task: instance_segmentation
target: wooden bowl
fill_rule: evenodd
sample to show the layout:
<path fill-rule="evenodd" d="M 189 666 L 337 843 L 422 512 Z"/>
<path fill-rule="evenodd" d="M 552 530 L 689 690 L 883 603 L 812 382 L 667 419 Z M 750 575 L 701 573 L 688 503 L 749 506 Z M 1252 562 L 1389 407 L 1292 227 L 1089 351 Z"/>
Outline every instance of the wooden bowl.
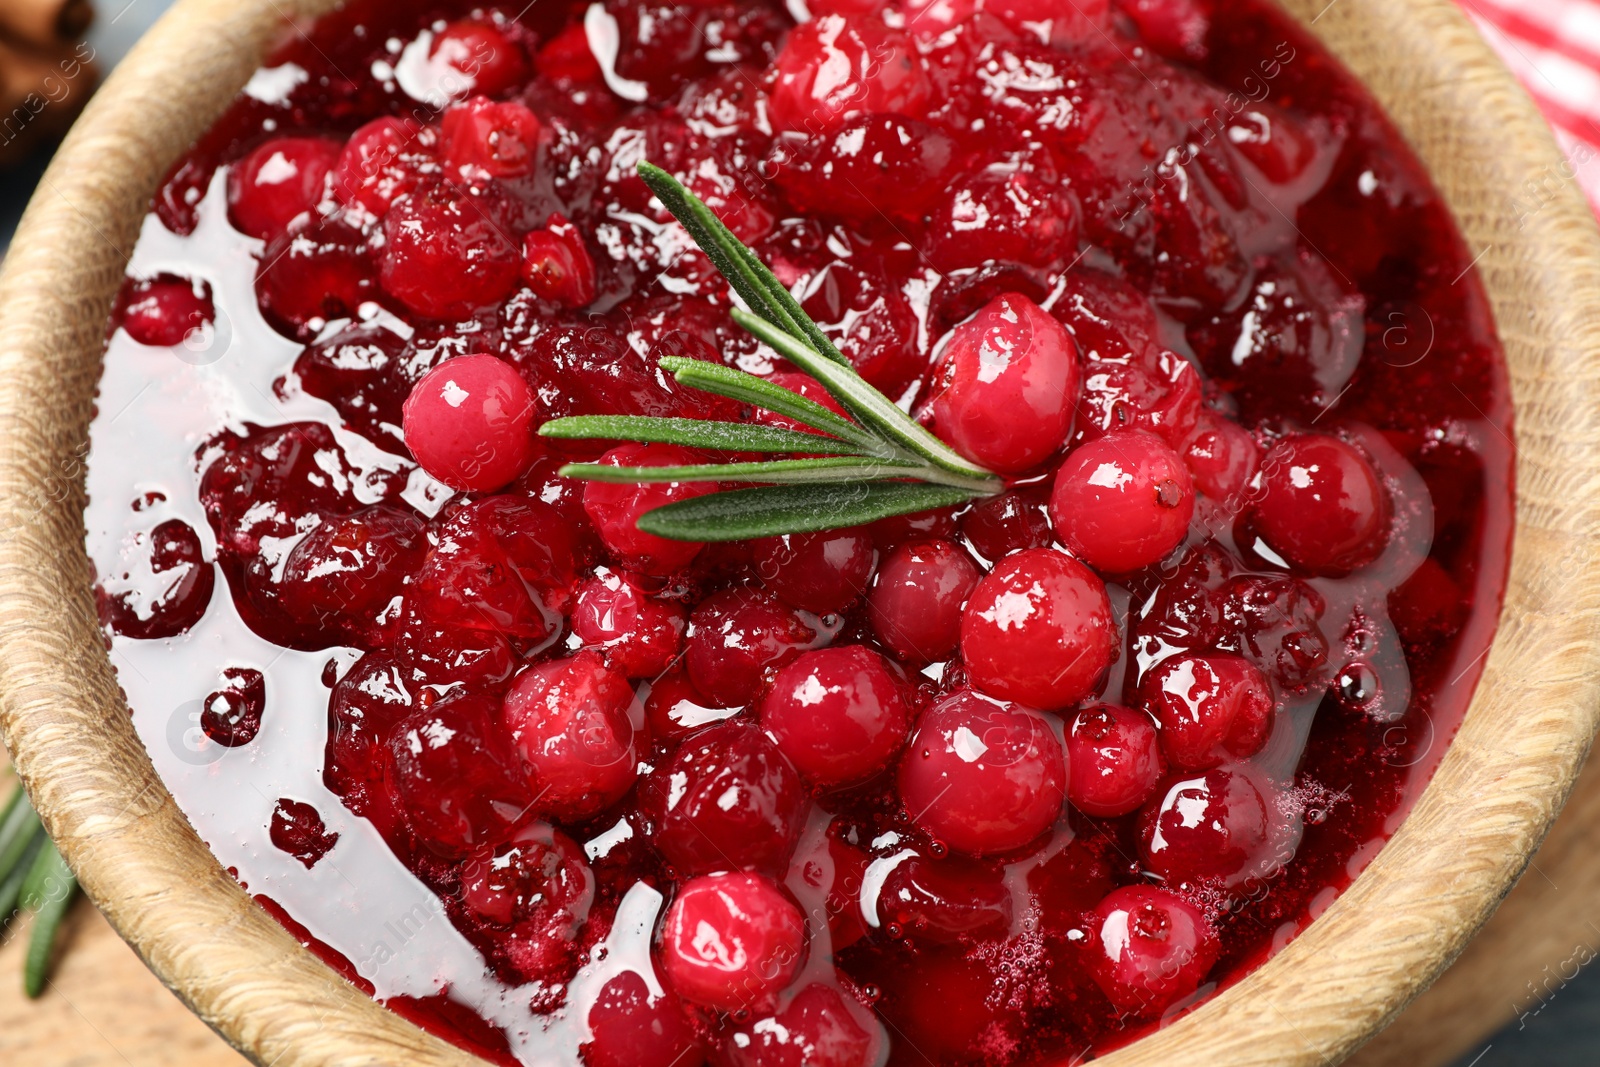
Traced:
<path fill-rule="evenodd" d="M 1286 4 L 1374 91 L 1431 171 L 1479 261 L 1510 365 L 1519 443 L 1516 545 L 1505 609 L 1475 702 L 1432 783 L 1392 841 L 1347 892 L 1299 938 L 1261 968 L 1175 1025 L 1102 1061 L 1116 1066 L 1171 1063 L 1291 1065 L 1337 1062 L 1373 1035 L 1461 951 L 1521 872 L 1567 795 L 1594 734 L 1600 701 L 1600 236 L 1537 112 L 1449 0 L 1290 0 Z M 435 1065 L 479 1062 L 379 1007 L 306 952 L 219 867 L 174 804 L 136 737 L 96 623 L 83 533 L 83 465 L 108 312 L 150 197 L 167 167 L 219 114 L 280 35 L 332 5 L 331 0 L 181 0 L 114 73 L 70 135 L 27 210 L 0 279 L 0 728 L 45 822 L 93 899 L 156 973 L 203 1019 L 254 1060 L 289 1067 L 384 1062 Z"/>

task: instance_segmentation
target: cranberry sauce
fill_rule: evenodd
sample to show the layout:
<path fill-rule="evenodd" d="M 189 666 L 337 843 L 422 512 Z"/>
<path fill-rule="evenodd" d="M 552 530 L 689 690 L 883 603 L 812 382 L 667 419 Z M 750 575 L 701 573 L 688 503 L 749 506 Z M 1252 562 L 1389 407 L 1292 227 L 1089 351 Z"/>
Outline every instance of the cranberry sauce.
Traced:
<path fill-rule="evenodd" d="M 1025 1064 L 1104 1051 L 1161 1025 L 1266 959 L 1322 912 L 1392 834 L 1457 729 L 1493 632 L 1509 558 L 1512 452 L 1506 375 L 1472 259 L 1427 178 L 1373 103 L 1316 45 L 1264 3 L 1197 0 L 871 0 L 537 3 L 517 13 L 411 0 L 356 0 L 284 45 L 157 193 L 112 320 L 89 472 L 88 536 L 110 652 L 156 767 L 217 855 L 300 940 L 392 1008 L 499 1062 L 613 1064 Z M 557 476 L 566 461 L 673 466 L 709 458 L 671 444 L 552 442 L 535 431 L 558 416 L 604 413 L 794 423 L 675 383 L 658 365 L 665 355 L 724 362 L 836 407 L 816 383 L 735 328 L 726 284 L 635 174 L 646 158 L 674 173 L 756 251 L 868 381 L 1007 487 L 970 505 L 827 532 L 703 546 L 639 531 L 640 514 L 716 486 L 581 483 Z"/>

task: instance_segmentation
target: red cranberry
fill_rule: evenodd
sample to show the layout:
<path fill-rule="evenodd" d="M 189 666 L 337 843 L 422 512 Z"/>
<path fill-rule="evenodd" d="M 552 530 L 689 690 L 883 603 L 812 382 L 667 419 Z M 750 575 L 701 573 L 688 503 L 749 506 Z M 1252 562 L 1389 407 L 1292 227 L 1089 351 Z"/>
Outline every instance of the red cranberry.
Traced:
<path fill-rule="evenodd" d="M 909 387 L 926 373 L 928 359 L 919 349 L 919 322 L 911 303 L 888 276 L 858 268 L 844 262 L 832 262 L 806 284 L 802 305 L 865 380 L 895 400 L 907 394 Z"/>
<path fill-rule="evenodd" d="M 537 448 L 533 437 L 534 397 L 524 380 L 505 362 L 492 355 L 468 355 L 445 361 L 423 377 L 413 388 L 404 405 L 404 431 L 406 444 L 425 471 L 455 489 L 480 492 L 498 489 L 526 470 Z"/>
<path fill-rule="evenodd" d="M 1142 1016 L 1154 1016 L 1197 989 L 1217 959 L 1220 947 L 1217 933 L 1201 911 L 1178 895 L 1152 886 L 1135 885 L 1114 890 L 1097 906 L 1098 933 L 1086 947 L 1091 975 L 1118 1010 Z"/>
<path fill-rule="evenodd" d="M 903 515 L 892 516 L 872 522 L 868 527 L 875 544 L 881 550 L 892 549 L 917 541 L 952 540 L 956 537 L 958 525 L 953 508 L 943 508 Z"/>
<path fill-rule="evenodd" d="M 600 81 L 604 74 L 590 47 L 585 27 L 579 22 L 569 26 L 543 43 L 535 56 L 535 65 L 541 75 L 559 84 L 577 84 Z"/>
<path fill-rule="evenodd" d="M 805 619 L 770 595 L 744 587 L 718 592 L 700 604 L 691 615 L 691 631 L 687 642 L 686 665 L 696 687 L 716 704 L 727 707 L 747 705 L 759 695 L 768 674 L 820 643 L 820 636 Z"/>
<path fill-rule="evenodd" d="M 834 985 L 816 982 L 799 989 L 782 1009 L 771 1015 L 739 1025 L 719 1041 L 719 1049 L 728 1067 L 875 1067 L 886 1059 L 888 1038 L 873 1014 Z"/>
<path fill-rule="evenodd" d="M 422 127 L 407 119 L 385 116 L 374 120 L 357 129 L 345 144 L 337 163 L 335 191 L 342 203 L 358 205 L 375 216 L 382 217 L 396 200 L 413 192 L 421 183 L 424 169 L 433 167 L 438 135 L 433 127 Z"/>
<path fill-rule="evenodd" d="M 563 981 L 575 958 L 576 942 L 595 900 L 595 879 L 579 844 L 544 822 L 531 822 L 517 830 L 507 842 L 478 849 L 461 865 L 460 899 L 476 920 L 511 932 L 501 943 L 524 980 Z"/>
<path fill-rule="evenodd" d="M 200 721 L 201 728 L 208 738 L 225 747 L 237 747 L 248 744 L 257 736 L 261 727 L 266 698 L 264 677 L 261 671 L 247 668 L 228 668 L 223 672 L 224 684 L 205 699 Z"/>
<path fill-rule="evenodd" d="M 1143 805 L 1151 797 L 1165 770 L 1156 725 L 1147 713 L 1105 703 L 1079 712 L 1069 726 L 1066 745 L 1070 766 L 1068 797 L 1074 808 L 1088 815 L 1108 818 L 1128 814 Z"/>
<path fill-rule="evenodd" d="M 532 666 L 517 676 L 505 697 L 501 715 L 516 748 L 531 773 L 537 807 L 559 821 L 583 821 L 615 803 L 631 788 L 637 773 L 633 687 L 624 676 L 607 668 L 599 653 L 582 650 L 571 658 Z"/>
<path fill-rule="evenodd" d="M 943 385 L 931 403 L 934 426 L 940 437 L 974 462 L 1000 473 L 1017 473 L 1037 465 L 1060 448 L 1071 425 L 1080 384 L 1076 348 L 1067 331 L 1028 298 L 1015 293 L 999 296 L 951 333 L 937 380 Z"/>
<path fill-rule="evenodd" d="M 823 15 L 792 30 L 774 64 L 777 76 L 769 106 L 776 126 L 815 135 L 853 115 L 870 112 L 920 118 L 932 102 L 932 85 L 924 62 L 906 37 L 882 26 L 848 21 L 837 15 Z"/>
<path fill-rule="evenodd" d="M 641 787 L 641 805 L 654 827 L 653 844 L 679 872 L 688 875 L 735 868 L 759 869 L 776 874 L 784 871 L 797 843 L 806 813 L 807 798 L 800 779 L 775 744 L 751 722 L 735 721 L 710 727 L 685 740 L 669 762 L 655 771 Z"/>
<path fill-rule="evenodd" d="M 1326 605 L 1318 591 L 1298 579 L 1242 575 L 1228 580 L 1219 591 L 1221 610 L 1219 633 L 1215 643 L 1221 649 L 1247 657 L 1281 685 L 1294 690 L 1319 683 L 1327 666 L 1329 646 L 1320 624 Z"/>
<path fill-rule="evenodd" d="M 868 617 L 878 639 L 900 659 L 920 663 L 937 662 L 954 652 L 959 641 L 963 606 L 982 575 L 965 550 L 947 540 L 911 543 L 891 552 L 883 562 L 867 601 Z"/>
<path fill-rule="evenodd" d="M 1269 681 L 1256 666 L 1240 656 L 1218 653 L 1205 655 L 1176 655 L 1161 661 L 1147 674 L 1142 686 L 1147 706 L 1160 722 L 1162 747 L 1175 767 L 1186 771 L 1211 769 L 1230 761 L 1247 759 L 1261 749 L 1270 734 L 1275 703 Z"/>
<path fill-rule="evenodd" d="M 458 691 L 399 722 L 389 740 L 394 769 L 394 790 L 412 831 L 422 843 L 444 856 L 461 856 L 481 846 L 503 839 L 516 816 L 526 810 L 531 798 L 495 730 L 492 700 L 466 691 Z"/>
<path fill-rule="evenodd" d="M 139 534 L 131 551 L 125 551 L 124 562 L 131 565 L 123 574 L 102 579 L 97 598 L 101 621 L 119 635 L 144 640 L 172 637 L 191 629 L 204 616 L 215 586 L 215 569 L 203 557 L 198 534 L 181 519 L 169 519 L 157 525 L 147 534 Z"/>
<path fill-rule="evenodd" d="M 1064 545 L 1086 563 L 1104 572 L 1126 573 L 1157 564 L 1185 540 L 1194 511 L 1194 492 L 1190 474 L 1179 455 L 1156 436 L 1138 430 L 1111 434 L 1084 444 L 1071 452 L 1056 473 L 1050 506 L 1054 529 Z"/>
<path fill-rule="evenodd" d="M 1119 7 L 1134 23 L 1140 36 L 1160 54 L 1182 60 L 1197 60 L 1205 57 L 1207 50 L 1207 38 L 1210 28 L 1209 0 L 1119 0 Z"/>
<path fill-rule="evenodd" d="M 1078 209 L 1065 183 L 1052 176 L 1008 165 L 991 167 L 957 185 L 943 205 L 934 212 L 929 227 L 928 258 L 944 274 L 975 267 L 997 260 L 1047 268 L 1064 262 L 1075 254 L 1078 237 Z"/>
<path fill-rule="evenodd" d="M 379 271 L 383 289 L 417 314 L 436 319 L 460 319 L 478 308 L 501 302 L 517 288 L 522 248 L 505 226 L 495 203 L 442 183 L 418 191 L 394 204 L 384 219 L 385 242 Z"/>
<path fill-rule="evenodd" d="M 572 631 L 587 647 L 603 650 L 607 665 L 629 677 L 654 677 L 669 669 L 678 658 L 687 624 L 686 612 L 679 605 L 649 597 L 626 579 L 611 572 L 602 572 L 589 580 L 578 590 L 571 618 Z"/>
<path fill-rule="evenodd" d="M 497 103 L 482 96 L 476 96 L 445 111 L 441 123 L 442 155 L 451 175 L 470 181 L 524 177 L 532 173 L 536 164 L 541 125 L 538 117 L 525 106 L 512 102 Z"/>
<path fill-rule="evenodd" d="M 1254 440 L 1246 430 L 1231 420 L 1203 414 L 1196 434 L 1185 447 L 1185 459 L 1197 489 L 1211 499 L 1231 506 L 1237 505 L 1258 468 L 1260 460 L 1259 450 Z"/>
<path fill-rule="evenodd" d="M 636 524 L 641 515 L 653 509 L 716 491 L 710 483 L 682 483 L 629 485 L 590 481 L 584 488 L 583 505 L 603 544 L 629 568 L 650 575 L 669 575 L 688 565 L 702 549 L 702 543 L 670 540 L 639 530 Z M 682 466 L 700 462 L 696 454 L 673 445 L 629 445 L 606 452 L 598 462 L 616 466 Z"/>
<path fill-rule="evenodd" d="M 780 671 L 761 708 L 761 724 L 806 779 L 816 786 L 835 787 L 866 779 L 886 768 L 905 740 L 910 718 L 903 684 L 880 655 L 858 645 L 809 651 Z"/>
<path fill-rule="evenodd" d="M 268 241 L 284 232 L 297 217 L 315 209 L 327 194 L 329 172 L 337 162 L 342 148 L 338 143 L 322 137 L 276 137 L 258 146 L 230 169 L 228 184 L 229 216 L 235 228 L 252 237 Z"/>
<path fill-rule="evenodd" d="M 645 980 L 637 971 L 626 971 L 609 980 L 601 990 L 587 1017 L 590 1038 L 578 1049 L 585 1067 L 699 1067 L 704 1058 L 693 1031 L 684 1015 L 677 996 L 667 990 L 652 998 Z"/>
<path fill-rule="evenodd" d="M 827 136 L 790 137 L 776 143 L 772 160 L 773 180 L 795 211 L 808 215 L 838 215 L 858 223 L 871 223 L 883 216 L 915 224 L 939 202 L 956 167 L 956 148 L 949 135 L 925 123 L 892 114 L 875 113 L 848 120 Z"/>
<path fill-rule="evenodd" d="M 598 284 L 595 264 L 576 226 L 559 214 L 552 214 L 545 229 L 530 231 L 524 238 L 521 277 L 537 296 L 565 308 L 579 308 L 592 303 L 596 297 Z"/>
<path fill-rule="evenodd" d="M 453 70 L 470 89 L 486 96 L 497 96 L 522 84 L 529 77 L 528 60 L 521 46 L 502 27 L 487 19 L 470 18 L 453 22 L 440 31 L 433 41 L 429 53 L 430 59 Z"/>
<path fill-rule="evenodd" d="M 126 291 L 122 325 L 130 337 L 140 344 L 151 346 L 175 346 L 183 343 L 192 331 L 206 329 L 215 319 L 215 310 L 210 287 L 207 283 L 164 274 L 156 277 L 132 282 Z"/>
<path fill-rule="evenodd" d="M 859 529 L 788 535 L 751 542 L 751 567 L 767 589 L 792 606 L 820 615 L 842 612 L 866 590 L 872 574 L 875 558 L 871 538 Z"/>
<path fill-rule="evenodd" d="M 1025 708 L 995 704 L 968 690 L 950 695 L 923 715 L 899 771 L 900 800 L 914 823 L 953 849 L 976 856 L 1006 852 L 1028 844 L 1054 825 L 1060 815 L 1067 785 L 1067 765 L 1063 747 L 1044 716 Z"/>
<path fill-rule="evenodd" d="M 302 341 L 311 340 L 331 319 L 354 317 L 363 304 L 377 296 L 376 272 L 362 233 L 348 223 L 331 218 L 300 221 L 267 244 L 255 282 L 256 299 L 263 315 L 282 335 Z"/>
<path fill-rule="evenodd" d="M 376 618 L 404 593 L 404 583 L 419 569 L 427 551 L 422 520 L 412 513 L 385 505 L 375 505 L 338 520 L 326 520 L 306 535 L 287 555 L 277 590 L 280 604 L 296 621 L 358 636 L 370 636 Z"/>
<path fill-rule="evenodd" d="M 1340 576 L 1375 560 L 1389 540 L 1390 508 L 1388 496 L 1370 462 L 1350 444 L 1326 434 L 1290 435 L 1273 448 L 1262 461 L 1260 496 L 1253 507 L 1253 525 L 1268 545 L 1292 567 L 1310 574 Z"/>
<path fill-rule="evenodd" d="M 765 1007 L 799 970 L 806 952 L 805 916 L 780 887 L 768 877 L 751 873 L 722 873 L 696 877 L 682 887 L 668 910 L 662 934 L 663 968 L 674 989 L 682 998 L 718 1011 L 731 1012 Z"/>
<path fill-rule="evenodd" d="M 980 556 L 987 560 L 996 561 L 1016 552 L 1048 545 L 1051 539 L 1050 523 L 1043 506 L 1030 496 L 1013 490 L 979 501 L 963 515 L 960 525 L 961 533 Z"/>
<path fill-rule="evenodd" d="M 645 711 L 651 738 L 675 742 L 703 727 L 732 717 L 740 709 L 720 709 L 710 706 L 710 702 L 694 686 L 681 664 L 650 682 L 645 700 Z"/>
<path fill-rule="evenodd" d="M 955 856 L 936 861 L 915 854 L 895 863 L 883 881 L 876 900 L 868 903 L 875 909 L 881 923 L 898 927 L 901 931 L 932 942 L 969 943 L 976 938 L 1006 938 L 1012 929 L 1014 910 L 1011 891 L 1000 866 Z"/>
<path fill-rule="evenodd" d="M 341 835 L 328 832 L 320 814 L 313 805 L 281 797 L 275 805 L 269 824 L 269 837 L 275 847 L 299 860 L 308 870 L 334 847 Z"/>
<path fill-rule="evenodd" d="M 1102 581 L 1082 563 L 1054 549 L 1033 549 L 1004 558 L 975 588 L 961 618 L 961 651 L 973 684 L 994 695 L 1045 709 L 1065 708 L 1092 694 L 1117 656 L 1119 633 Z"/>
<path fill-rule="evenodd" d="M 387 740 L 395 725 L 414 709 L 392 656 L 385 651 L 365 654 L 335 685 L 329 702 L 327 740 L 325 748 L 323 779 L 329 790 L 341 798 L 353 813 L 371 818 L 375 808 L 388 807 L 388 798 L 383 789 L 390 760 Z"/>
<path fill-rule="evenodd" d="M 1259 872 L 1269 834 L 1269 812 L 1261 791 L 1244 773 L 1217 768 L 1197 777 L 1174 781 L 1141 813 L 1139 824 L 1139 848 L 1145 867 L 1173 885 L 1214 878 L 1230 883 Z"/>

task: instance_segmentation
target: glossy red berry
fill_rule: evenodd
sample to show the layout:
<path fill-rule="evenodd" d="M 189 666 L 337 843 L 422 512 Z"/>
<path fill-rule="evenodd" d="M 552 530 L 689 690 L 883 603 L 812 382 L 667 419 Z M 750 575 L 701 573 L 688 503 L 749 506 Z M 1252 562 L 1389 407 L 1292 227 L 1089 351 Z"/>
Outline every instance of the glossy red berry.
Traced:
<path fill-rule="evenodd" d="M 1191 477 L 1180 456 L 1157 436 L 1141 431 L 1122 431 L 1087 442 L 1070 453 L 1056 473 L 1050 507 L 1055 534 L 1074 555 L 1100 571 L 1125 574 L 1158 563 L 1184 543 L 1194 511 L 1194 492 Z"/>
<path fill-rule="evenodd" d="M 537 296 L 566 308 L 579 308 L 594 302 L 598 284 L 595 264 L 576 226 L 558 214 L 551 216 L 545 229 L 530 231 L 524 238 L 521 277 Z"/>
<path fill-rule="evenodd" d="M 312 804 L 281 797 L 275 805 L 269 825 L 269 838 L 275 847 L 299 860 L 308 870 L 314 867 L 337 843 L 340 833 L 328 831 L 320 812 Z"/>
<path fill-rule="evenodd" d="M 1201 911 L 1182 897 L 1157 887 L 1138 885 L 1113 890 L 1095 910 L 1098 929 L 1086 947 L 1090 974 L 1118 1010 L 1142 1017 L 1153 1016 L 1197 989 L 1217 959 L 1220 947 L 1217 933 Z"/>
<path fill-rule="evenodd" d="M 816 630 L 794 610 L 769 594 L 746 588 L 734 588 L 712 595 L 693 611 L 685 661 L 695 686 L 716 704 L 727 707 L 749 704 L 758 697 L 770 673 L 822 641 Z"/>
<path fill-rule="evenodd" d="M 776 1013 L 737 1025 L 732 1032 L 721 1035 L 718 1050 L 729 1067 L 875 1067 L 884 1060 L 889 1038 L 871 1011 L 833 984 L 814 982 L 797 991 Z"/>
<path fill-rule="evenodd" d="M 838 15 L 824 15 L 792 29 L 775 64 L 777 76 L 769 104 L 776 126 L 815 135 L 847 118 L 864 113 L 893 114 L 914 118 L 921 117 L 932 103 L 933 89 L 925 64 L 908 39 L 878 22 L 848 20 Z"/>
<path fill-rule="evenodd" d="M 1356 448 L 1335 436 L 1302 433 L 1283 439 L 1261 461 L 1261 491 L 1253 510 L 1253 525 L 1268 546 L 1292 567 L 1310 574 L 1335 576 L 1345 574 L 1375 560 L 1388 542 L 1390 507 L 1388 495 L 1371 464 Z"/>
<path fill-rule="evenodd" d="M 1262 791 L 1244 772 L 1216 769 L 1199 776 L 1169 782 L 1140 815 L 1138 835 L 1140 854 L 1146 868 L 1174 885 L 1218 878 L 1227 884 L 1267 873 L 1270 814 Z"/>
<path fill-rule="evenodd" d="M 587 581 L 577 592 L 571 618 L 572 631 L 586 647 L 602 651 L 609 666 L 631 678 L 656 677 L 676 663 L 687 626 L 687 614 L 679 604 L 650 597 L 621 575 L 603 571 Z"/>
<path fill-rule="evenodd" d="M 524 105 L 513 102 L 494 102 L 483 96 L 476 96 L 447 110 L 441 121 L 441 155 L 450 177 L 473 182 L 491 179 L 523 178 L 532 174 L 536 164 L 542 126 L 537 116 Z"/>
<path fill-rule="evenodd" d="M 427 373 L 413 388 L 405 403 L 403 426 L 406 444 L 425 471 L 452 488 L 480 492 L 499 488 L 525 471 L 537 448 L 533 435 L 534 397 L 528 386 L 510 365 L 492 355 L 470 355 L 448 360 Z"/>
<path fill-rule="evenodd" d="M 583 506 L 603 543 L 626 567 L 646 574 L 667 576 L 689 564 L 701 551 L 703 543 L 669 540 L 637 529 L 637 521 L 646 511 L 715 491 L 714 484 L 700 482 L 632 485 L 590 481 L 583 487 Z M 696 454 L 677 446 L 652 444 L 648 445 L 625 445 L 607 452 L 598 462 L 616 466 L 682 466 L 700 462 Z"/>
<path fill-rule="evenodd" d="M 589 818 L 619 800 L 633 786 L 639 757 L 635 734 L 644 722 L 631 682 L 606 666 L 600 654 L 582 650 L 570 658 L 531 666 L 516 677 L 505 697 L 501 717 L 529 774 L 538 809 L 561 822 L 574 822 Z"/>
<path fill-rule="evenodd" d="M 960 639 L 962 608 L 982 576 L 978 567 L 961 547 L 949 541 L 917 541 L 892 550 L 884 560 L 868 599 L 868 617 L 879 640 L 899 658 L 916 663 L 928 663 L 942 660 L 954 652 Z"/>
<path fill-rule="evenodd" d="M 761 724 L 803 776 L 814 785 L 831 788 L 868 778 L 887 767 L 905 740 L 910 718 L 905 685 L 881 656 L 862 646 L 844 646 L 805 653 L 779 672 L 761 708 Z"/>
<path fill-rule="evenodd" d="M 929 226 L 928 256 L 936 268 L 945 273 L 980 267 L 995 260 L 1045 268 L 1074 257 L 1078 241 L 1078 210 L 1067 185 L 1058 178 L 1009 165 L 988 168 L 956 185 L 943 204 L 934 211 Z"/>
<path fill-rule="evenodd" d="M 706 875 L 690 880 L 679 891 L 668 910 L 662 934 L 662 963 L 667 978 L 679 997 L 721 1012 L 757 1009 L 770 1003 L 801 968 L 806 954 L 806 924 L 801 911 L 777 884 L 763 875 L 739 872 Z"/>
<path fill-rule="evenodd" d="M 165 274 L 131 283 L 126 293 L 122 324 L 129 336 L 138 343 L 151 346 L 172 346 L 182 344 L 192 331 L 205 329 L 215 320 L 215 309 L 209 284 Z"/>
<path fill-rule="evenodd" d="M 307 625 L 361 637 L 371 636 L 377 618 L 405 592 L 405 583 L 420 568 L 428 549 L 420 516 L 388 505 L 375 505 L 339 519 L 326 519 L 296 544 L 285 557 L 277 590 L 279 602 L 292 618 Z"/>
<path fill-rule="evenodd" d="M 199 725 L 207 737 L 225 747 L 237 747 L 249 744 L 260 731 L 266 701 L 265 678 L 261 671 L 249 668 L 229 668 L 223 671 L 223 685 L 205 699 Z"/>
<path fill-rule="evenodd" d="M 1066 745 L 1070 767 L 1068 797 L 1074 808 L 1092 816 L 1109 818 L 1128 814 L 1143 805 L 1153 794 L 1165 770 L 1156 723 L 1144 712 L 1105 703 L 1080 711 L 1068 725 Z"/>
<path fill-rule="evenodd" d="M 676 995 L 667 989 L 653 996 L 643 976 L 632 970 L 617 975 L 603 986 L 587 1017 L 590 1038 L 578 1049 L 584 1067 L 698 1067 L 705 1059 Z"/>
<path fill-rule="evenodd" d="M 971 943 L 972 938 L 1005 937 L 1011 930 L 1016 908 L 1001 865 L 956 855 L 935 859 L 916 854 L 904 856 L 887 871 L 875 900 L 866 903 L 874 910 L 882 928 L 892 924 L 917 940 L 945 943 Z"/>
<path fill-rule="evenodd" d="M 422 182 L 425 171 L 436 167 L 437 130 L 402 118 L 387 116 L 369 122 L 352 133 L 341 152 L 336 167 L 335 191 L 342 203 L 359 206 L 375 216 L 382 217 L 397 199 L 414 191 Z"/>
<path fill-rule="evenodd" d="M 376 268 L 361 231 L 341 220 L 308 218 L 297 222 L 269 243 L 262 257 L 255 284 L 258 305 L 263 315 L 280 334 L 302 341 L 312 340 L 332 319 L 355 317 L 363 305 L 377 298 Z"/>
<path fill-rule="evenodd" d="M 258 146 L 230 169 L 228 183 L 229 216 L 235 228 L 252 237 L 268 241 L 284 232 L 296 218 L 313 210 L 327 197 L 329 172 L 337 163 L 341 150 L 340 143 L 321 137 L 286 136 L 273 138 Z"/>
<path fill-rule="evenodd" d="M 384 217 L 384 245 L 379 268 L 382 288 L 419 316 L 437 319 L 457 319 L 508 297 L 517 288 L 522 246 L 507 226 L 499 205 L 489 198 L 478 196 L 451 184 L 429 185 L 396 202 Z"/>
<path fill-rule="evenodd" d="M 937 377 L 938 386 L 931 407 L 935 431 L 945 441 L 973 462 L 999 473 L 1018 473 L 1034 467 L 1062 447 L 1072 423 L 1080 385 L 1076 346 L 1064 328 L 1027 297 L 1012 292 L 997 297 L 950 334 Z"/>
<path fill-rule="evenodd" d="M 1213 500 L 1235 507 L 1240 503 L 1249 484 L 1259 468 L 1260 454 L 1253 437 L 1239 423 L 1205 414 L 1199 422 L 1197 432 L 1184 449 L 1184 456 L 1197 490 Z"/>
<path fill-rule="evenodd" d="M 1205 770 L 1255 755 L 1267 741 L 1273 723 L 1274 701 L 1270 684 L 1262 671 L 1243 657 L 1223 653 L 1195 655 L 1181 654 L 1164 659 L 1149 672 L 1142 685 L 1146 705 L 1161 724 L 1161 745 L 1173 766 L 1184 771 Z"/>
<path fill-rule="evenodd" d="M 1048 545 L 1051 539 L 1051 525 L 1042 501 L 1019 492 L 1011 491 L 978 501 L 961 518 L 960 531 L 976 552 L 986 560 L 996 561 L 1016 552 Z"/>
<path fill-rule="evenodd" d="M 502 937 L 495 954 L 505 957 L 522 981 L 564 982 L 569 977 L 576 961 L 579 937 L 594 905 L 596 881 L 579 844 L 547 823 L 532 821 L 518 828 L 507 841 L 479 849 L 460 866 L 460 898 L 473 918 Z"/>
<path fill-rule="evenodd" d="M 1017 850 L 1040 836 L 1059 819 L 1066 794 L 1068 768 L 1062 744 L 1043 714 L 1017 706 L 995 704 L 968 690 L 947 697 L 923 715 L 900 766 L 899 787 L 902 805 L 915 824 L 951 848 L 974 856 Z"/>
<path fill-rule="evenodd" d="M 456 75 L 454 82 L 461 90 L 469 90 L 487 96 L 498 96 L 527 80 L 529 69 L 528 58 L 520 43 L 502 26 L 488 19 L 468 18 L 451 23 L 438 33 L 430 46 L 429 57 L 436 64 L 446 67 Z"/>
<path fill-rule="evenodd" d="M 1046 709 L 1065 708 L 1093 694 L 1117 655 L 1120 638 L 1103 582 L 1083 564 L 1055 549 L 1033 549 L 1004 558 L 974 589 L 961 618 L 961 649 L 972 683 L 992 695 Z"/>
<path fill-rule="evenodd" d="M 751 569 L 767 589 L 792 606 L 820 615 L 841 612 L 858 599 L 868 586 L 876 558 L 870 536 L 860 529 L 803 534 L 793 534 L 751 542 Z"/>

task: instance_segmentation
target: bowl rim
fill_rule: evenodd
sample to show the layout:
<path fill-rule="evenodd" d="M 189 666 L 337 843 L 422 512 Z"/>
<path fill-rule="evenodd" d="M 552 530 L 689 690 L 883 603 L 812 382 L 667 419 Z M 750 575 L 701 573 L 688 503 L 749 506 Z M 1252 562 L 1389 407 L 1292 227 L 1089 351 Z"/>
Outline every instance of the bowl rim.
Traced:
<path fill-rule="evenodd" d="M 1600 350 L 1600 235 L 1536 109 L 1449 0 L 1285 0 L 1281 2 L 1376 93 L 1430 171 L 1478 259 L 1506 351 L 1519 426 L 1515 550 L 1499 629 L 1466 720 L 1428 787 L 1389 844 L 1326 913 L 1267 963 L 1168 1027 L 1102 1060 L 1117 1067 L 1184 1062 L 1311 1065 L 1341 1059 L 1386 1023 L 1454 958 L 1519 875 L 1566 797 L 1600 717 L 1600 551 L 1600 368 L 1588 355 Z M 482 1062 L 382 1008 L 306 951 L 226 874 L 176 807 L 135 735 L 97 624 L 83 539 L 84 462 L 109 308 L 150 197 L 168 167 L 224 109 L 279 36 L 335 5 L 336 0 L 179 0 L 114 71 L 69 135 L 29 205 L 0 275 L 0 571 L 0 729 L 35 804 L 87 892 L 161 980 L 223 1037 L 257 1062 L 307 1067 L 391 1059 L 430 1065 Z M 1512 212 L 1491 190 L 1543 189 L 1533 210 Z"/>

